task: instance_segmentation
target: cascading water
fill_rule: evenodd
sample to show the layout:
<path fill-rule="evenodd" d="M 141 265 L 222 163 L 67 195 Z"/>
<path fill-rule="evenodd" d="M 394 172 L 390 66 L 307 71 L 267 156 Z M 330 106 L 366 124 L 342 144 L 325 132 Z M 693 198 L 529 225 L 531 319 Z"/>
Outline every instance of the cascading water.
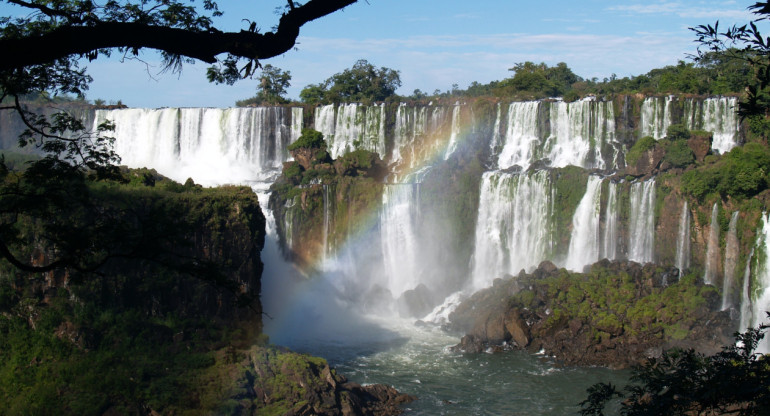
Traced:
<path fill-rule="evenodd" d="M 735 269 L 737 265 L 739 252 L 739 243 L 737 235 L 737 222 L 739 215 L 739 211 L 736 211 L 732 214 L 726 239 L 724 261 L 724 275 L 722 295 L 722 311 L 733 307 L 733 293 Z"/>
<path fill-rule="evenodd" d="M 323 222 L 322 245 L 322 268 L 326 265 L 329 252 L 329 236 L 330 214 L 330 210 L 329 185 L 323 185 Z"/>
<path fill-rule="evenodd" d="M 641 137 L 651 136 L 658 140 L 666 136 L 667 129 L 672 123 L 671 116 L 671 104 L 674 97 L 668 96 L 664 98 L 658 97 L 649 97 L 644 100 L 641 107 L 641 117 L 640 121 L 641 129 Z"/>
<path fill-rule="evenodd" d="M 516 165 L 520 166 L 525 171 L 533 161 L 536 144 L 540 142 L 540 138 L 538 119 L 538 113 L 541 102 L 535 101 L 529 102 L 513 102 L 509 104 L 506 124 L 507 128 L 503 139 L 504 145 L 497 159 L 497 166 L 501 169 L 506 169 Z"/>
<path fill-rule="evenodd" d="M 613 260 L 617 259 L 617 245 L 618 241 L 617 230 L 618 207 L 617 196 L 617 184 L 609 180 L 607 185 L 608 191 L 607 204 L 605 210 L 605 226 L 603 235 L 602 258 Z"/>
<path fill-rule="evenodd" d="M 718 277 L 719 251 L 719 234 L 718 211 L 718 204 L 714 203 L 712 210 L 711 221 L 706 255 L 704 281 L 707 284 L 715 284 L 715 281 Z"/>
<path fill-rule="evenodd" d="M 757 233 L 757 241 L 756 245 L 757 261 L 756 267 L 753 278 L 750 284 L 750 291 L 749 295 L 751 307 L 751 317 L 742 318 L 742 322 L 748 323 L 743 328 L 755 327 L 763 323 L 768 323 L 768 319 L 766 315 L 766 311 L 770 311 L 770 217 L 767 213 L 763 213 L 761 226 Z M 759 344 L 756 351 L 765 354 L 770 353 L 770 343 L 766 337 Z"/>
<path fill-rule="evenodd" d="M 489 286 L 495 278 L 501 277 L 506 273 L 516 273 L 522 269 L 532 269 L 541 261 L 550 257 L 552 243 L 550 222 L 552 207 L 551 183 L 548 172 L 542 171 L 521 175 L 494 171 L 483 174 L 476 230 L 472 277 L 472 289 L 477 290 Z"/>
<path fill-rule="evenodd" d="M 289 158 L 286 147 L 298 137 L 295 116 L 301 121 L 302 109 L 289 109 L 276 107 L 219 109 L 213 108 L 190 108 L 97 110 L 94 119 L 95 125 L 106 119 L 114 120 L 116 129 L 113 135 L 116 139 L 115 150 L 121 157 L 124 164 L 135 167 L 151 167 L 181 183 L 191 176 L 196 182 L 208 185 L 264 180 L 272 181 L 279 173 L 283 162 Z"/>
<path fill-rule="evenodd" d="M 458 104 L 456 104 L 453 109 L 452 118 L 451 132 L 448 145 L 444 156 L 444 160 L 447 160 L 452 154 L 457 149 L 461 123 L 460 120 L 460 110 L 461 106 Z"/>
<path fill-rule="evenodd" d="M 676 262 L 676 266 L 680 273 L 680 276 L 690 265 L 690 249 L 691 245 L 690 238 L 690 214 L 687 201 L 685 201 L 683 205 L 680 217 L 678 236 L 677 241 Z"/>
<path fill-rule="evenodd" d="M 751 267 L 753 256 L 754 258 L 755 247 L 752 247 L 746 261 L 746 265 L 744 270 L 743 281 L 741 292 L 740 323 L 739 330 L 744 331 L 753 325 L 753 313 L 751 291 Z"/>
<path fill-rule="evenodd" d="M 737 97 L 721 97 L 719 98 L 709 98 L 703 101 L 703 121 L 701 129 L 713 132 L 714 134 L 711 148 L 722 154 L 726 153 L 738 144 L 736 139 L 738 135 L 739 126 L 739 122 L 736 110 L 737 108 Z"/>
<path fill-rule="evenodd" d="M 646 263 L 654 261 L 654 246 L 655 228 L 654 217 L 655 195 L 655 181 L 654 178 L 644 182 L 639 182 L 632 184 L 630 194 L 630 202 L 628 256 L 629 260 L 635 261 L 641 263 Z"/>
<path fill-rule="evenodd" d="M 584 266 L 596 262 L 599 258 L 599 225 L 601 202 L 601 187 L 602 179 L 597 176 L 589 176 L 585 193 L 578 206 L 572 220 L 572 231 L 567 259 L 565 267 L 570 270 L 582 272 Z"/>
<path fill-rule="evenodd" d="M 380 216 L 380 223 L 381 243 L 384 266 L 385 286 L 396 299 L 406 290 L 413 289 L 420 283 L 421 266 L 415 220 L 417 203 L 415 203 L 417 184 L 406 183 L 386 185 L 382 199 L 383 203 Z"/>

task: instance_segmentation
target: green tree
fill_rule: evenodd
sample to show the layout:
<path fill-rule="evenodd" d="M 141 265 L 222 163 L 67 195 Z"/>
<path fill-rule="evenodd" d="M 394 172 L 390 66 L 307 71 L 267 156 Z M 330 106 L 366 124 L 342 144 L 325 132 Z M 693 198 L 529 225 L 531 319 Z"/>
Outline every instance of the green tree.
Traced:
<path fill-rule="evenodd" d="M 357 60 L 353 67 L 333 75 L 321 84 L 308 86 L 299 94 L 305 103 L 312 103 L 365 102 L 383 101 L 394 95 L 397 88 L 401 86 L 400 75 L 399 71 L 384 67 L 377 68 L 366 60 Z"/>
<path fill-rule="evenodd" d="M 652 358 L 645 364 L 634 369 L 630 384 L 621 392 L 610 384 L 600 383 L 588 389 L 588 398 L 581 403 L 581 416 L 601 416 L 608 402 L 616 398 L 626 398 L 620 403 L 621 414 L 631 416 L 680 415 L 766 415 L 770 405 L 770 364 L 764 355 L 755 352 L 757 345 L 764 337 L 767 327 L 763 325 L 740 334 L 736 333 L 736 343 L 726 347 L 720 352 L 712 356 L 705 356 L 694 351 L 674 349 L 666 352 L 659 358 Z"/>
<path fill-rule="evenodd" d="M 720 55 L 724 60 L 740 62 L 749 66 L 753 70 L 751 82 L 745 86 L 746 98 L 740 102 L 738 112 L 742 118 L 759 118 L 766 119 L 770 114 L 770 40 L 763 37 L 757 25 L 761 21 L 770 18 L 770 2 L 764 1 L 755 3 L 748 7 L 758 18 L 742 26 L 735 25 L 720 33 L 718 21 L 713 25 L 701 25 L 690 29 L 696 33 L 697 40 L 700 44 L 695 61 L 700 62 L 710 62 L 715 53 Z"/>
<path fill-rule="evenodd" d="M 251 105 L 271 105 L 288 103 L 288 101 L 285 97 L 287 88 L 289 87 L 291 78 L 290 71 L 284 71 L 267 63 L 262 69 L 259 79 L 259 83 L 257 87 L 257 95 L 249 99 L 237 102 L 236 105 L 240 106 Z"/>
<path fill-rule="evenodd" d="M 255 24 L 238 32 L 223 32 L 213 25 L 212 18 L 222 14 L 214 0 L 203 0 L 200 6 L 177 0 L 110 1 L 103 3 L 90 0 L 2 0 L 25 10 L 12 16 L 0 17 L 0 52 L 4 57 L 0 62 L 0 111 L 17 112 L 29 130 L 19 138 L 20 146 L 37 146 L 45 153 L 45 158 L 29 165 L 23 176 L 8 175 L 4 166 L 0 166 L 3 176 L 0 180 L 0 204 L 3 208 L 0 218 L 0 257 L 27 271 L 47 271 L 61 266 L 93 270 L 100 262 L 85 261 L 89 256 L 82 243 L 89 242 L 90 247 L 99 247 L 99 243 L 85 238 L 73 228 L 60 227 L 59 232 L 40 242 L 52 255 L 47 262 L 32 264 L 25 261 L 22 233 L 16 216 L 27 215 L 34 219 L 54 218 L 57 212 L 66 209 L 68 197 L 86 198 L 78 204 L 88 204 L 87 184 L 96 180 L 119 179 L 118 157 L 112 150 L 112 139 L 107 136 L 112 127 L 108 122 L 92 132 L 70 114 L 60 113 L 51 118 L 32 113 L 23 102 L 26 97 L 82 96 L 92 79 L 79 64 L 81 56 L 93 60 L 115 52 L 136 57 L 142 49 L 155 49 L 161 53 L 167 70 L 178 71 L 184 63 L 196 60 L 212 64 L 207 74 L 210 81 L 231 83 L 253 74 L 260 64 L 256 58 L 265 59 L 279 55 L 293 47 L 300 29 L 304 24 L 350 5 L 357 0 L 310 0 L 302 4 L 290 0 L 282 11 L 278 24 L 271 32 L 260 33 Z M 284 73 L 267 71 L 277 76 L 263 85 L 265 94 L 281 95 L 284 90 Z"/>

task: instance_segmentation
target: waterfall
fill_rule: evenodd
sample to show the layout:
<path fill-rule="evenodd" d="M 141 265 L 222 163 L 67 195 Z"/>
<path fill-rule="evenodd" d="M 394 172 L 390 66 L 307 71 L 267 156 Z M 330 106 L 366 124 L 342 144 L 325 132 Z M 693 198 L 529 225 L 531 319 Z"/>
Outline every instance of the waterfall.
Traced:
<path fill-rule="evenodd" d="M 547 150 L 547 154 L 552 166 L 561 167 L 569 165 L 584 166 L 586 156 L 590 150 L 589 131 L 591 126 L 590 109 L 590 101 L 579 101 L 574 103 L 556 102 L 550 104 L 550 122 L 551 132 L 544 146 Z"/>
<path fill-rule="evenodd" d="M 533 161 L 535 146 L 539 141 L 538 120 L 538 112 L 541 102 L 537 101 L 531 101 L 527 102 L 513 102 L 509 104 L 507 116 L 507 128 L 504 137 L 504 145 L 497 159 L 497 164 L 500 169 L 506 169 L 516 165 L 522 167 L 522 170 L 526 170 Z"/>
<path fill-rule="evenodd" d="M 655 181 L 654 178 L 644 182 L 632 184 L 630 194 L 629 234 L 628 255 L 629 260 L 635 261 L 641 263 L 646 263 L 654 261 L 654 248 L 655 226 L 654 218 L 655 196 Z"/>
<path fill-rule="evenodd" d="M 751 318 L 746 320 L 748 324 L 746 327 L 755 327 L 762 323 L 768 323 L 766 311 L 770 311 L 770 218 L 767 213 L 762 213 L 762 226 L 758 231 L 758 236 L 756 246 L 757 252 L 757 265 L 753 279 L 750 284 Z M 765 354 L 770 353 L 770 343 L 766 337 L 759 345 L 756 351 Z"/>
<path fill-rule="evenodd" d="M 603 243 L 602 258 L 606 258 L 610 260 L 615 260 L 617 257 L 617 245 L 618 241 L 617 230 L 618 206 L 617 197 L 617 184 L 611 181 L 608 181 L 608 191 L 607 204 L 605 210 L 605 225 L 603 237 Z"/>
<path fill-rule="evenodd" d="M 483 173 L 475 237 L 475 249 L 472 265 L 472 288 L 476 290 L 489 286 L 495 278 L 501 277 L 506 273 L 516 273 L 522 269 L 532 270 L 541 261 L 549 258 L 552 244 L 550 231 L 551 227 L 552 198 L 551 183 L 548 172 L 542 171 L 521 175 L 495 171 Z"/>
<path fill-rule="evenodd" d="M 330 223 L 329 218 L 330 214 L 329 203 L 330 205 L 329 196 L 329 185 L 323 185 L 323 222 L 322 245 L 322 267 L 326 264 L 329 252 L 329 247 L 328 243 L 329 235 L 329 225 Z"/>
<path fill-rule="evenodd" d="M 722 295 L 722 311 L 733 306 L 733 298 L 732 293 L 734 289 L 734 279 L 735 269 L 737 265 L 738 257 L 739 243 L 737 235 L 737 222 L 740 211 L 736 211 L 732 214 L 726 241 L 724 260 L 724 275 Z"/>
<path fill-rule="evenodd" d="M 703 122 L 702 129 L 713 132 L 712 150 L 717 150 L 721 155 L 727 152 L 737 145 L 737 134 L 739 127 L 739 122 L 737 114 L 737 97 L 721 97 L 719 98 L 709 98 L 703 101 Z"/>
<path fill-rule="evenodd" d="M 219 109 L 213 108 L 187 108 L 96 110 L 94 120 L 95 126 L 107 119 L 114 121 L 116 125 L 113 135 L 116 139 L 115 150 L 122 158 L 122 163 L 134 167 L 148 167 L 157 169 L 161 173 L 183 183 L 190 176 L 198 183 L 209 185 L 231 183 L 242 183 L 252 180 L 268 180 L 278 175 L 283 162 L 290 158 L 286 148 L 297 136 L 297 125 L 301 131 L 301 110 L 298 122 L 294 117 L 296 110 L 277 107 Z"/>
<path fill-rule="evenodd" d="M 449 142 L 444 156 L 444 160 L 447 160 L 456 149 L 458 144 L 457 142 L 460 134 L 461 121 L 460 118 L 460 105 L 456 104 L 453 109 L 452 117 L 451 132 Z"/>
<path fill-rule="evenodd" d="M 383 203 L 380 216 L 381 244 L 384 266 L 385 286 L 395 298 L 399 297 L 404 291 L 413 289 L 420 283 L 421 265 L 421 257 L 419 253 L 419 242 L 417 237 L 415 216 L 417 216 L 415 200 L 416 194 L 416 184 L 386 184 L 382 199 Z"/>
<path fill-rule="evenodd" d="M 687 201 L 685 201 L 683 205 L 680 217 L 678 236 L 677 241 L 676 262 L 676 266 L 680 273 L 680 276 L 690 265 L 690 214 Z"/>
<path fill-rule="evenodd" d="M 599 255 L 599 223 L 601 203 L 601 178 L 597 176 L 589 176 L 585 193 L 578 206 L 573 216 L 572 223 L 572 230 L 567 260 L 565 266 L 568 270 L 582 272 L 584 266 L 598 261 Z"/>
<path fill-rule="evenodd" d="M 753 325 L 753 313 L 751 293 L 751 264 L 755 249 L 753 246 L 748 256 L 744 272 L 741 293 L 740 322 L 739 331 L 744 331 Z"/>
<path fill-rule="evenodd" d="M 669 96 L 664 98 L 658 97 L 649 97 L 644 100 L 641 107 L 641 117 L 640 121 L 641 129 L 641 137 L 652 136 L 657 140 L 665 137 L 667 129 L 671 123 L 671 106 L 673 97 Z"/>
<path fill-rule="evenodd" d="M 501 103 L 497 103 L 496 108 L 496 113 L 495 122 L 493 128 L 493 136 L 490 142 L 490 149 L 492 154 L 497 154 L 500 149 L 499 149 L 502 144 L 501 125 L 502 106 Z"/>
<path fill-rule="evenodd" d="M 718 206 L 716 202 L 713 206 L 712 211 L 710 229 L 707 245 L 704 280 L 705 284 L 715 284 L 715 280 L 718 276 L 719 250 L 719 234 L 718 211 Z"/>

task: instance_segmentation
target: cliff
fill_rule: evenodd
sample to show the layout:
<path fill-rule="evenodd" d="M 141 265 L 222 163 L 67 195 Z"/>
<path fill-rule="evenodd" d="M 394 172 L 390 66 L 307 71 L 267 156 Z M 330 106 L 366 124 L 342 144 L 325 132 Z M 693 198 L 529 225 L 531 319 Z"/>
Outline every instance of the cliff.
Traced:
<path fill-rule="evenodd" d="M 63 268 L 40 274 L 24 274 L 4 261 L 0 262 L 0 393 L 3 409 L 11 414 L 23 413 L 112 415 L 117 414 L 250 414 L 343 415 L 354 414 L 387 415 L 401 413 L 397 405 L 413 399 L 382 385 L 362 387 L 344 380 L 324 360 L 266 346 L 267 338 L 262 332 L 262 310 L 259 297 L 262 266 L 260 255 L 265 236 L 265 221 L 256 196 L 249 187 L 202 188 L 189 181 L 183 186 L 145 169 L 125 172 L 129 184 L 107 182 L 89 183 L 87 203 L 79 205 L 72 199 L 69 212 L 44 218 L 19 215 L 17 224 L 25 239 L 13 247 L 37 265 L 48 264 L 78 240 L 87 239 L 77 267 Z M 70 241 L 55 240 L 46 232 L 62 218 L 81 221 L 71 225 L 83 233 Z M 98 263 L 93 272 L 79 267 Z"/>

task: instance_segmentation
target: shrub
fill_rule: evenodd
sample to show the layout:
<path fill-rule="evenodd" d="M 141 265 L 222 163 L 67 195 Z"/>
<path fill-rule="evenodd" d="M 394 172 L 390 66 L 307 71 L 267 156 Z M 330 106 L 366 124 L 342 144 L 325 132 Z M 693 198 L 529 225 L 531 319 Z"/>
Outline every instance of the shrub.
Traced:
<path fill-rule="evenodd" d="M 322 133 L 312 129 L 307 128 L 302 130 L 302 134 L 294 143 L 290 144 L 287 148 L 291 151 L 303 148 L 318 149 L 325 148 L 326 144 Z"/>
<path fill-rule="evenodd" d="M 635 164 L 641 157 L 643 153 L 655 147 L 657 142 L 652 136 L 646 136 L 639 139 L 632 147 L 626 155 L 626 160 L 628 164 Z"/>
<path fill-rule="evenodd" d="M 687 144 L 685 140 L 675 140 L 677 141 L 670 142 L 666 148 L 666 153 L 663 160 L 668 162 L 675 167 L 685 167 L 691 164 L 695 161 L 695 157 L 693 151 Z"/>

